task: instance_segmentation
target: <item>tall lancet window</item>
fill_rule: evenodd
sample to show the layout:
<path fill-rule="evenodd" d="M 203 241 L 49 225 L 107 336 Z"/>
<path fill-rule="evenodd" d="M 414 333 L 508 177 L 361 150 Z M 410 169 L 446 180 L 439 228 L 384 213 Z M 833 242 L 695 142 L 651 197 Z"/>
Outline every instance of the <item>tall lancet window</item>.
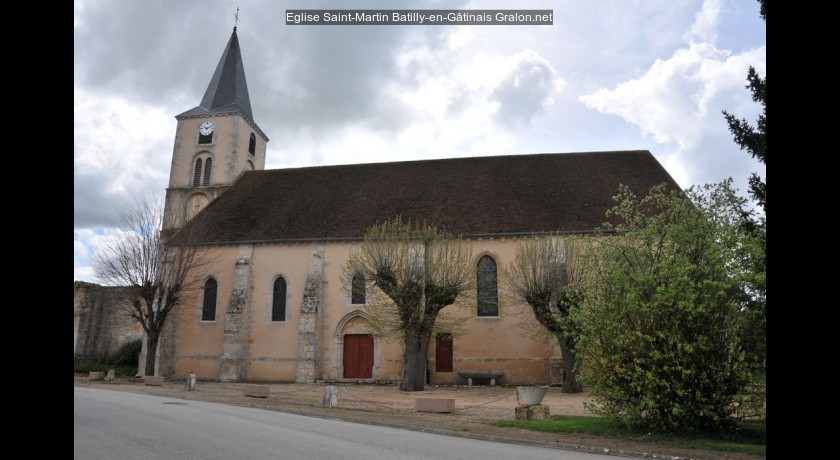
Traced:
<path fill-rule="evenodd" d="M 205 283 L 203 294 L 202 315 L 202 321 L 214 321 L 216 314 L 217 290 L 217 283 L 215 279 L 209 278 Z"/>
<path fill-rule="evenodd" d="M 202 158 L 197 158 L 195 164 L 195 168 L 193 181 L 193 185 L 194 187 L 198 187 L 200 185 L 200 181 L 202 172 Z"/>
<path fill-rule="evenodd" d="M 210 181 L 212 165 L 212 158 L 208 158 L 205 163 L 204 173 L 203 180 L 203 186 L 208 186 L 210 185 Z"/>
<path fill-rule="evenodd" d="M 485 255 L 480 258 L 477 265 L 477 316 L 498 316 L 498 302 L 497 271 L 496 262 L 492 257 Z"/>

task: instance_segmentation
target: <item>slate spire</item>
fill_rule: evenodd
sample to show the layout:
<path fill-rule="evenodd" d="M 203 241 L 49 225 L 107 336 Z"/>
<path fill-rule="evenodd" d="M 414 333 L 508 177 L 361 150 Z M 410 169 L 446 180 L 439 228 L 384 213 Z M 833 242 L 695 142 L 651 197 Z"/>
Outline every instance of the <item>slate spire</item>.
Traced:
<path fill-rule="evenodd" d="M 199 106 L 178 116 L 218 113 L 242 112 L 249 121 L 254 122 L 251 106 L 236 28 L 235 26 L 233 31 Z"/>

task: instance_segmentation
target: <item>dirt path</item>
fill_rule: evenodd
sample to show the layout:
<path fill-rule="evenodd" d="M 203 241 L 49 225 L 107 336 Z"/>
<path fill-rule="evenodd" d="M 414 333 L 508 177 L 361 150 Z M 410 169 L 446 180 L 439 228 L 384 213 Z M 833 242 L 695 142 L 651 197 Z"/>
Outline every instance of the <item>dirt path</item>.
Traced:
<path fill-rule="evenodd" d="M 575 448 L 579 450 L 603 452 L 606 448 L 613 452 L 651 453 L 650 458 L 755 459 L 760 457 L 743 454 L 720 453 L 698 449 L 687 449 L 626 440 L 585 435 L 568 435 L 536 432 L 514 428 L 493 427 L 488 424 L 497 420 L 514 419 L 514 410 L 517 405 L 516 389 L 512 387 L 428 387 L 421 393 L 400 392 L 396 386 L 384 385 L 349 385 L 333 384 L 338 390 L 338 408 L 322 408 L 325 385 L 305 384 L 271 384 L 269 398 L 255 398 L 243 396 L 243 383 L 198 382 L 194 392 L 185 391 L 184 382 L 167 382 L 160 386 L 146 386 L 142 382 L 120 379 L 110 384 L 99 381 L 91 381 L 85 376 L 75 375 L 74 385 L 147 394 L 189 400 L 196 400 L 248 406 L 300 414 L 350 420 L 363 423 L 378 424 L 485 439 L 547 446 Z M 592 415 L 584 406 L 588 393 L 570 394 L 562 393 L 559 388 L 550 388 L 542 404 L 549 405 L 551 415 Z M 414 412 L 414 400 L 419 397 L 428 398 L 455 398 L 455 412 L 451 414 Z"/>

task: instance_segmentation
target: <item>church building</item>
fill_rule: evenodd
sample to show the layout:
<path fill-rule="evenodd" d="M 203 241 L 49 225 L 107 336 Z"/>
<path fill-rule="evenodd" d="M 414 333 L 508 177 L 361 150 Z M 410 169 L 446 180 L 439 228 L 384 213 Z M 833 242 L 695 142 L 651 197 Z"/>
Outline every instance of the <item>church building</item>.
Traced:
<path fill-rule="evenodd" d="M 371 333 L 365 291 L 342 285 L 342 265 L 372 225 L 397 217 L 436 224 L 469 241 L 479 292 L 469 309 L 454 309 L 451 313 L 466 317 L 466 333 L 455 337 L 443 331 L 433 338 L 429 348 L 427 378 L 430 384 L 466 384 L 464 373 L 497 373 L 496 384 L 554 384 L 562 382 L 562 356 L 554 338 L 534 339 L 517 327 L 518 319 L 500 291 L 499 272 L 512 260 L 518 243 L 538 233 L 592 234 L 606 219 L 605 213 L 622 183 L 641 195 L 660 182 L 680 188 L 649 151 L 546 153 L 292 168 L 265 170 L 267 137 L 252 113 L 238 37 L 235 28 L 199 105 L 176 116 L 177 124 L 166 203 L 167 232 L 174 232 L 185 219 L 204 229 L 200 244 L 213 253 L 213 264 L 202 268 L 200 286 L 180 304 L 171 318 L 159 349 L 158 374 L 180 379 L 192 371 L 200 378 L 233 381 L 297 382 L 334 381 L 400 381 L 403 367 L 401 342 L 390 342 Z"/>

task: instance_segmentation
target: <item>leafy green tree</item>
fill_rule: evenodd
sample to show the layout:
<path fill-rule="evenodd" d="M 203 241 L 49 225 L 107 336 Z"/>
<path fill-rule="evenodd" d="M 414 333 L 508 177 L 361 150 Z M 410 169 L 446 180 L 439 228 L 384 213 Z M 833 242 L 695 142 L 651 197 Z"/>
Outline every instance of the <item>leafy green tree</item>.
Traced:
<path fill-rule="evenodd" d="M 739 119 L 726 111 L 722 111 L 735 141 L 742 150 L 746 149 L 752 157 L 758 159 L 761 163 L 766 164 L 766 76 L 761 79 L 754 67 L 750 66 L 747 77 L 748 83 L 747 87 L 752 94 L 753 101 L 762 104 L 762 112 L 759 116 L 755 128 L 745 119 Z M 750 194 L 766 213 L 766 183 L 754 172 L 749 179 Z M 759 0 L 760 6 L 760 16 L 766 23 L 766 0 Z"/>
<path fill-rule="evenodd" d="M 530 308 L 530 316 L 536 319 L 546 332 L 556 338 L 562 354 L 564 371 L 563 392 L 571 393 L 580 392 L 582 388 L 577 379 L 577 369 L 581 366 L 575 348 L 575 340 L 577 333 L 577 326 L 572 320 L 571 311 L 580 307 L 583 301 L 583 293 L 580 283 L 579 258 L 581 243 L 578 239 L 568 237 L 564 239 L 553 235 L 546 235 L 524 240 L 516 247 L 514 258 L 502 272 L 502 278 L 514 302 L 527 304 Z M 532 323 L 528 321 L 520 321 L 520 327 L 530 328 Z"/>
<path fill-rule="evenodd" d="M 751 355 L 749 310 L 764 300 L 765 274 L 755 262 L 763 258 L 762 242 L 742 226 L 744 200 L 731 189 L 731 179 L 718 184 L 681 191 L 668 191 L 664 185 L 656 186 L 644 197 L 635 196 L 625 185 L 620 188 L 615 205 L 607 214 L 616 224 L 607 226 L 608 233 L 596 240 L 585 258 L 585 308 L 575 311 L 582 328 L 577 345 L 590 373 L 584 378 L 592 385 L 593 409 L 602 414 L 621 417 L 632 424 L 661 432 L 719 431 L 732 425 L 735 399 L 750 381 L 757 362 Z"/>
<path fill-rule="evenodd" d="M 736 143 L 743 149 L 747 150 L 753 157 L 766 164 L 766 76 L 762 79 L 751 65 L 748 71 L 748 88 L 752 94 L 753 101 L 761 104 L 763 109 L 754 128 L 746 119 L 738 119 L 724 110 L 723 113 Z M 748 296 L 744 301 L 747 305 L 746 314 L 749 324 L 747 331 L 751 352 L 750 356 L 755 359 L 757 368 L 763 370 L 766 363 L 766 304 L 763 300 L 766 292 L 766 283 L 762 283 L 754 287 L 760 294 L 756 296 Z M 743 228 L 761 241 L 763 249 L 761 256 L 751 260 L 755 272 L 766 272 L 766 216 L 756 218 L 755 214 L 747 209 L 746 203 L 740 205 Z M 762 208 L 766 212 L 766 183 L 754 172 L 749 179 L 750 195 Z M 766 23 L 766 0 L 758 0 L 760 5 L 760 16 Z"/>
<path fill-rule="evenodd" d="M 445 307 L 462 302 L 475 284 L 471 249 L 466 242 L 432 225 L 405 222 L 399 217 L 369 228 L 362 243 L 353 250 L 342 267 L 343 286 L 351 286 L 357 274 L 363 274 L 370 297 L 366 309 L 371 318 L 371 328 L 383 337 L 401 339 L 403 344 L 404 366 L 400 389 L 404 391 L 419 391 L 424 390 L 426 363 L 430 338 L 441 320 L 458 325 L 458 320 L 442 311 Z"/>

